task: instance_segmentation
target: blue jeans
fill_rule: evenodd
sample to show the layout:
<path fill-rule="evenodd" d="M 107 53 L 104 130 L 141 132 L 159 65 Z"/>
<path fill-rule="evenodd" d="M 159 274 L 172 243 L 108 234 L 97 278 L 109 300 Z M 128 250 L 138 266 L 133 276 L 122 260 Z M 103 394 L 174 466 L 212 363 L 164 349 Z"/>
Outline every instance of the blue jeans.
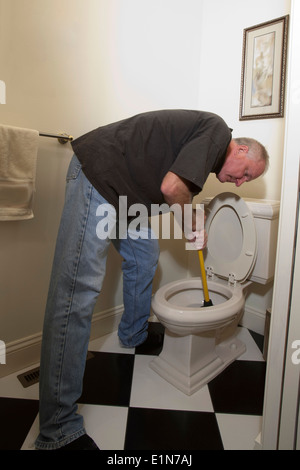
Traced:
<path fill-rule="evenodd" d="M 106 200 L 98 193 L 84 175 L 77 157 L 74 155 L 67 174 L 66 199 L 58 235 L 45 315 L 41 356 L 40 379 L 40 433 L 36 442 L 37 449 L 56 449 L 73 441 L 85 433 L 83 418 L 77 412 L 77 402 L 82 392 L 82 383 L 89 340 L 92 313 L 104 279 L 108 249 L 111 241 L 122 257 L 124 312 L 120 323 L 118 332 L 121 343 L 128 347 L 134 347 L 146 341 L 151 301 L 152 283 L 159 257 L 158 240 L 150 236 L 151 229 L 147 227 L 149 237 L 145 238 L 133 239 L 129 236 L 117 239 L 99 238 L 96 233 L 97 224 L 105 217 L 111 222 L 109 226 L 118 225 L 115 209 L 108 205 L 108 213 L 99 217 L 96 213 L 101 204 L 107 204 Z"/>

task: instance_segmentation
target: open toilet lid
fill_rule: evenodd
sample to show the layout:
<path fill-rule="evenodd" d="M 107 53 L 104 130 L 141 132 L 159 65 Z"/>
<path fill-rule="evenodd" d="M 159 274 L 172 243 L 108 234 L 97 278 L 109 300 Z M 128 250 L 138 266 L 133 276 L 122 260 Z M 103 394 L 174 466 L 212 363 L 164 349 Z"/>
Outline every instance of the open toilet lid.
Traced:
<path fill-rule="evenodd" d="M 220 194 L 213 199 L 206 208 L 206 213 L 207 217 L 205 226 L 208 236 L 208 240 L 205 258 L 205 263 L 207 268 L 212 268 L 212 272 L 217 275 L 224 278 L 228 278 L 233 275 L 235 280 L 242 283 L 248 276 L 253 268 L 257 253 L 256 232 L 255 223 L 250 209 L 244 201 L 237 194 L 227 192 Z"/>

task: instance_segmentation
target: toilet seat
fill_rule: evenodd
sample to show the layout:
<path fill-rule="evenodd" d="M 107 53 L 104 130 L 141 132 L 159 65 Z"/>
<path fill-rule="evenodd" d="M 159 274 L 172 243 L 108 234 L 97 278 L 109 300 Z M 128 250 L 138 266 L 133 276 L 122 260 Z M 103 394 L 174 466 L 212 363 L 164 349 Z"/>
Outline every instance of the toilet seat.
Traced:
<path fill-rule="evenodd" d="M 205 262 L 208 272 L 216 275 L 222 278 L 228 279 L 232 282 L 242 282 L 247 279 L 254 266 L 257 253 L 257 241 L 255 224 L 253 216 L 250 209 L 244 201 L 240 197 L 233 193 L 226 192 L 220 194 L 211 200 L 206 209 L 206 213 L 207 217 L 205 227 L 208 237 L 207 247 L 205 251 Z"/>

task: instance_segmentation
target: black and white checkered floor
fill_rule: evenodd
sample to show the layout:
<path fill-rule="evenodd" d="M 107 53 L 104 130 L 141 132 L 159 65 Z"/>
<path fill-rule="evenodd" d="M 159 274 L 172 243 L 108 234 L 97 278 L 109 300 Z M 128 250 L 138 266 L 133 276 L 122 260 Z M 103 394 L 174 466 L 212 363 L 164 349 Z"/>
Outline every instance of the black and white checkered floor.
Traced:
<path fill-rule="evenodd" d="M 254 448 L 256 438 L 260 432 L 263 407 L 265 372 L 265 363 L 261 350 L 263 337 L 252 333 L 244 328 L 239 328 L 238 336 L 247 346 L 247 352 L 206 386 L 192 396 L 188 397 L 161 378 L 148 366 L 154 355 L 159 354 L 161 348 L 147 343 L 135 349 L 120 348 L 116 332 L 91 342 L 89 350 L 93 352 L 87 360 L 83 391 L 78 410 L 84 417 L 87 432 L 95 441 L 102 450 L 159 450 L 163 451 L 172 450 L 184 451 L 193 450 L 249 450 Z M 17 377 L 21 372 L 0 379 L 0 405 L 1 429 L 0 450 L 34 450 L 34 442 L 38 433 L 38 383 L 24 389 Z M 159 330 L 162 326 L 157 323 L 150 323 L 150 329 Z"/>

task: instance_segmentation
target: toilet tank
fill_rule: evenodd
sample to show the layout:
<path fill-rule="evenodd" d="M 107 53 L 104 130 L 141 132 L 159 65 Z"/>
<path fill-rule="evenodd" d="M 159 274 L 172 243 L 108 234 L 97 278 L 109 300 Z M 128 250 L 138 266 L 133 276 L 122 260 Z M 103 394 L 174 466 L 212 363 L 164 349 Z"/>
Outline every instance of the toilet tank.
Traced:
<path fill-rule="evenodd" d="M 254 268 L 249 279 L 254 282 L 262 284 L 266 284 L 274 279 L 275 268 L 278 228 L 280 203 L 276 201 L 243 198 L 249 207 L 253 215 L 255 223 L 257 235 L 257 256 Z"/>
<path fill-rule="evenodd" d="M 279 213 L 280 204 L 278 201 L 258 199 L 244 198 L 243 199 L 249 207 L 252 213 L 254 218 L 257 236 L 257 257 L 254 267 L 248 280 L 261 284 L 266 284 L 273 280 L 275 271 L 275 267 L 278 231 Z M 206 198 L 201 202 L 206 206 L 210 203 L 213 198 Z"/>

